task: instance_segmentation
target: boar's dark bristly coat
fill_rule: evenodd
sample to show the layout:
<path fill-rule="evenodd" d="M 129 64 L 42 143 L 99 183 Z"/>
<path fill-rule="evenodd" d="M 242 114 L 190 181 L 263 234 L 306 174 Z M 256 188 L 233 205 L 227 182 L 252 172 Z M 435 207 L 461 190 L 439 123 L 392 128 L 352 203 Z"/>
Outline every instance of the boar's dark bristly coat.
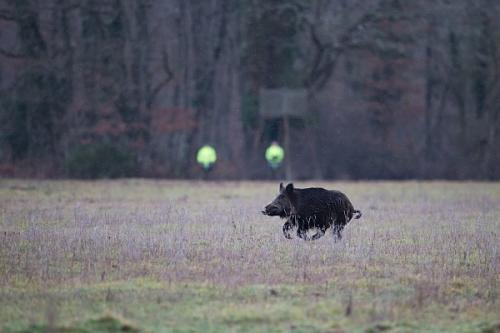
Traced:
<path fill-rule="evenodd" d="M 305 188 L 303 189 L 295 188 L 291 182 L 285 188 L 280 182 L 280 191 L 277 197 L 268 205 L 267 205 L 262 213 L 269 216 L 277 216 L 288 219 L 283 226 L 283 233 L 286 238 L 291 238 L 290 230 L 296 228 L 298 237 L 307 240 L 314 240 L 322 237 L 327 229 L 333 226 L 333 234 L 337 239 L 341 239 L 341 233 L 346 224 L 353 218 L 357 219 L 361 217 L 361 212 L 355 209 L 346 195 L 341 192 L 333 190 L 328 190 L 321 188 Z M 312 236 L 308 236 L 307 230 L 317 228 L 317 233 Z"/>

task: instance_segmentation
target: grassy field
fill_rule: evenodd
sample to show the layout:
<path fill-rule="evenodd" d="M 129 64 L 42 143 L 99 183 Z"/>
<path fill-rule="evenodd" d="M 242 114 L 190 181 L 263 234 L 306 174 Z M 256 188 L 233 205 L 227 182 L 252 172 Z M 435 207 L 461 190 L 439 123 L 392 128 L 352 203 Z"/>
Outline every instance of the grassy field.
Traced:
<path fill-rule="evenodd" d="M 136 180 L 99 181 L 92 182 L 0 180 L 0 332 L 349 332 L 500 332 L 500 183 L 406 182 L 367 182 L 295 183 L 297 187 L 317 185 L 345 192 L 364 217 L 349 223 L 341 242 L 334 243 L 331 233 L 315 242 L 285 239 L 281 232 L 282 220 L 261 215 L 260 210 L 275 197 L 279 184 L 260 182 L 199 182 Z"/>

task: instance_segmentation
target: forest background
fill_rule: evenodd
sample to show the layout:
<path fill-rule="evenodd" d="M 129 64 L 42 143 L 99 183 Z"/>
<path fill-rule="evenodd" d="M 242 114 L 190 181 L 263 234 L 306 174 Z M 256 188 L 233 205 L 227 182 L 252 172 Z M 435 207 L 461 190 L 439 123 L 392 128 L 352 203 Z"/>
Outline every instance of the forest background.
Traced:
<path fill-rule="evenodd" d="M 202 172 L 195 159 L 196 151 L 206 142 L 217 149 L 218 161 L 210 176 L 215 179 L 256 179 L 272 177 L 263 152 L 272 140 L 284 141 L 284 123 L 289 122 L 290 143 L 287 147 L 286 158 L 294 179 L 500 179 L 500 82 L 500 2 L 495 0 L 361 0 L 298 0 L 145 0 L 0 0 L 0 175 L 20 177 L 145 177 L 198 178 Z M 300 117 L 263 117 L 259 97 L 262 89 L 298 89 L 307 93 L 306 110 Z M 284 177 L 284 170 L 280 169 L 277 176 Z"/>

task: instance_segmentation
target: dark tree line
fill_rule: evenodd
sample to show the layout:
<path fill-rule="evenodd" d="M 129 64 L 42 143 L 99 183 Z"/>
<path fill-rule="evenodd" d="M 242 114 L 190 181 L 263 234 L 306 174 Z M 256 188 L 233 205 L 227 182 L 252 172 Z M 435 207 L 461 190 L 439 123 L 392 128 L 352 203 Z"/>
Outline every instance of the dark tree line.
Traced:
<path fill-rule="evenodd" d="M 290 119 L 292 141 L 289 156 L 295 178 L 415 178 L 498 179 L 500 158 L 500 3 L 495 0 L 466 1 L 384 0 L 249 0 L 241 1 L 219 0 L 0 0 L 0 174 L 7 175 L 63 177 L 130 176 L 196 177 L 200 172 L 194 158 L 197 149 L 206 142 L 216 147 L 219 158 L 212 176 L 216 178 L 267 178 L 270 173 L 264 160 L 264 150 L 271 140 L 283 141 L 283 120 L 262 118 L 259 112 L 259 91 L 263 88 L 307 89 L 308 108 L 305 117 Z"/>

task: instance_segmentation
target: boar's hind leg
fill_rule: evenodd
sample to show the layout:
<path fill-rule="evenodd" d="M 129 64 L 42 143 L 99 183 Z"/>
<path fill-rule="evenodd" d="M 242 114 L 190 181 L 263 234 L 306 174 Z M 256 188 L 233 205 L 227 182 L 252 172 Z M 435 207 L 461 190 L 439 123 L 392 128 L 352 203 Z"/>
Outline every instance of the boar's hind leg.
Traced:
<path fill-rule="evenodd" d="M 289 222 L 285 222 L 283 226 L 283 233 L 286 239 L 292 239 L 292 237 L 290 231 L 293 227 L 292 223 Z"/>
<path fill-rule="evenodd" d="M 336 224 L 333 228 L 333 233 L 335 241 L 340 240 L 342 239 L 342 235 L 341 233 L 344 227 L 344 225 Z"/>

